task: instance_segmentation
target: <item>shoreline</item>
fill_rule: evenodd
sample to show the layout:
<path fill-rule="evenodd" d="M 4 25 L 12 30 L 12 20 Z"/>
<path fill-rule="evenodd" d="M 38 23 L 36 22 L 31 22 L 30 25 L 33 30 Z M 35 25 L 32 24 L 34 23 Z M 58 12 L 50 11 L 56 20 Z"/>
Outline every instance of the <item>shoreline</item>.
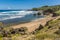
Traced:
<path fill-rule="evenodd" d="M 20 21 L 20 18 L 18 18 L 10 20 L 0 21 L 1 22 L 5 25 L 7 26 L 8 25 L 12 26 L 13 25 L 17 25 L 27 23 L 34 21 L 35 21 L 45 18 L 44 16 L 39 16 L 39 18 L 37 17 L 33 19 L 28 20 L 30 19 L 28 19 L 24 21 Z M 11 21 L 11 22 L 10 23 L 10 21 Z"/>
<path fill-rule="evenodd" d="M 44 18 L 35 20 L 30 22 L 17 25 L 11 26 L 9 27 L 12 27 L 14 29 L 23 27 L 27 27 L 28 28 L 28 32 L 31 32 L 38 28 L 40 25 L 40 24 L 44 26 L 46 23 L 48 21 L 54 19 L 51 17 L 49 18 Z"/>

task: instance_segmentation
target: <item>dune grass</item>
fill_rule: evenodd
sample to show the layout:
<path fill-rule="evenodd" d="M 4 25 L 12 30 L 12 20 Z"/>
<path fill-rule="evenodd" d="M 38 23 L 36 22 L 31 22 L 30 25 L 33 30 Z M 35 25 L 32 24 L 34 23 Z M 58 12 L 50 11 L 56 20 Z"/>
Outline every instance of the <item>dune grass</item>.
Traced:
<path fill-rule="evenodd" d="M 55 12 L 56 13 L 59 15 L 60 15 L 60 10 Z"/>

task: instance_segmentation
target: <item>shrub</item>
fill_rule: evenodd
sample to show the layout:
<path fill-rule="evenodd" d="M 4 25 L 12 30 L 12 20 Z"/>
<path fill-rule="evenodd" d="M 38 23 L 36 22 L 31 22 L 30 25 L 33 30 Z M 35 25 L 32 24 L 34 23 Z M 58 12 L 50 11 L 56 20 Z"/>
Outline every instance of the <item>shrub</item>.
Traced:
<path fill-rule="evenodd" d="M 4 30 L 3 32 L 2 30 L 2 34 L 4 38 L 5 37 L 9 36 L 9 32 Z"/>
<path fill-rule="evenodd" d="M 37 15 L 41 15 L 42 14 L 38 12 Z"/>
<path fill-rule="evenodd" d="M 58 11 L 54 12 L 58 15 L 60 15 L 60 10 Z"/>
<path fill-rule="evenodd" d="M 26 34 L 26 33 L 28 29 L 26 27 L 22 27 L 17 30 L 22 34 Z"/>
<path fill-rule="evenodd" d="M 15 34 L 16 33 L 15 29 L 11 28 L 10 31 L 11 34 Z"/>
<path fill-rule="evenodd" d="M 59 30 L 54 33 L 60 35 L 60 28 Z"/>
<path fill-rule="evenodd" d="M 47 14 L 52 13 L 53 15 L 54 11 L 52 9 L 48 9 L 43 11 L 44 15 L 49 15 Z"/>
<path fill-rule="evenodd" d="M 47 38 L 52 39 L 54 39 L 58 37 L 57 35 L 53 34 L 43 33 L 45 34 L 40 33 L 42 34 L 37 33 L 39 34 L 36 34 L 36 39 L 41 40 L 43 40 Z"/>

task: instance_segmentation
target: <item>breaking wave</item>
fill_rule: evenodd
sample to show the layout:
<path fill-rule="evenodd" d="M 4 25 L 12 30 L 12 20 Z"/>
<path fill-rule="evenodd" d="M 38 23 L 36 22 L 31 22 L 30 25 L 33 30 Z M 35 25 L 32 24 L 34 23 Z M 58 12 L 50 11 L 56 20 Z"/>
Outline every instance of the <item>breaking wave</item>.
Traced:
<path fill-rule="evenodd" d="M 7 12 L 0 12 L 0 21 L 3 20 L 12 19 L 16 18 L 20 18 L 26 16 L 26 15 L 36 13 L 36 11 L 9 11 Z"/>

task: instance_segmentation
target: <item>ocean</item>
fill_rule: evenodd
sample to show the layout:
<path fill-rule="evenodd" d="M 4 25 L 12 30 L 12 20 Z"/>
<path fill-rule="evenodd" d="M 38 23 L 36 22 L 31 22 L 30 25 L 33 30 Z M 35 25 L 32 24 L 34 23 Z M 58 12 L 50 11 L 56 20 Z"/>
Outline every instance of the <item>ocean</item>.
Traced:
<path fill-rule="evenodd" d="M 0 10 L 0 21 L 5 23 L 5 24 L 9 23 L 20 22 L 26 22 L 34 20 L 39 18 L 43 18 L 45 16 L 34 16 L 33 14 L 37 13 L 39 11 L 27 11 L 15 10 Z"/>

